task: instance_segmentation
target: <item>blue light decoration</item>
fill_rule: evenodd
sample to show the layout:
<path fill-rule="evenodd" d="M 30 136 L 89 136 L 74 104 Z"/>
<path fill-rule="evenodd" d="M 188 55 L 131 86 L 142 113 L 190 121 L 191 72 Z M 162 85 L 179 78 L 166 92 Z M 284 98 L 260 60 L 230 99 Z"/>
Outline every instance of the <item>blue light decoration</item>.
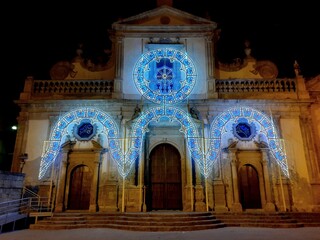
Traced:
<path fill-rule="evenodd" d="M 184 133 L 190 155 L 197 165 L 201 173 L 205 178 L 209 177 L 220 155 L 221 141 L 227 123 L 234 123 L 234 134 L 241 140 L 252 140 L 257 133 L 255 123 L 260 125 L 259 133 L 263 135 L 268 141 L 270 151 L 286 176 L 289 176 L 286 155 L 282 147 L 273 122 L 267 115 L 255 109 L 243 106 L 231 108 L 221 113 L 211 122 L 209 136 L 207 142 L 200 133 L 193 119 L 188 112 L 171 104 L 187 99 L 195 84 L 197 75 L 195 66 L 186 53 L 176 49 L 165 47 L 147 52 L 140 57 L 135 66 L 133 73 L 133 78 L 136 86 L 142 96 L 158 105 L 144 110 L 134 121 L 128 141 L 128 148 L 122 145 L 123 138 L 119 135 L 119 127 L 110 115 L 98 109 L 86 107 L 73 110 L 61 116 L 51 131 L 48 147 L 42 155 L 40 164 L 39 179 L 43 178 L 49 167 L 58 156 L 61 145 L 66 142 L 73 126 L 80 126 L 77 130 L 78 140 L 90 139 L 97 134 L 105 136 L 109 144 L 109 151 L 112 158 L 116 163 L 119 174 L 124 178 L 128 175 L 135 161 L 139 159 L 141 155 L 143 139 L 148 129 L 149 122 L 160 121 L 164 118 L 179 122 L 181 126 L 180 131 Z M 79 129 L 87 131 L 79 134 Z M 91 126 L 96 129 L 91 131 Z"/>
<path fill-rule="evenodd" d="M 196 69 L 193 62 L 186 53 L 177 49 L 164 47 L 146 52 L 139 59 L 134 67 L 133 75 L 133 79 L 138 90 L 143 97 L 157 104 L 164 103 L 172 104 L 186 99 L 191 92 L 196 82 Z"/>
<path fill-rule="evenodd" d="M 60 146 L 69 140 L 70 135 L 74 135 L 78 140 L 88 140 L 98 133 L 107 137 L 105 138 L 118 138 L 119 134 L 118 126 L 111 116 L 104 112 L 96 108 L 92 108 L 82 107 L 66 113 L 60 117 L 53 127 L 50 135 L 47 147 L 41 157 L 40 168 L 38 178 L 41 179 L 44 177 L 48 169 L 57 157 L 60 151 Z M 119 148 L 110 148 L 111 154 L 116 155 L 120 150 Z M 118 146 L 119 146 L 119 143 L 114 143 Z M 86 130 L 85 134 L 82 130 Z M 81 129 L 81 133 L 78 131 Z"/>
<path fill-rule="evenodd" d="M 233 134 L 239 139 L 243 141 L 251 141 L 256 135 L 256 128 L 253 122 L 249 123 L 247 118 L 238 118 L 236 122 L 233 125 Z"/>
<path fill-rule="evenodd" d="M 91 121 L 87 119 L 83 119 L 80 124 L 75 126 L 74 129 L 73 133 L 76 138 L 77 139 L 81 141 L 87 141 L 91 139 L 96 135 L 97 129 L 96 125 L 95 124 L 91 124 Z"/>
<path fill-rule="evenodd" d="M 253 122 L 261 126 L 260 127 L 259 134 L 263 135 L 268 141 L 269 148 L 272 155 L 286 176 L 289 177 L 286 154 L 284 150 L 274 124 L 271 118 L 265 114 L 253 108 L 245 106 L 240 106 L 231 108 L 223 112 L 214 119 L 211 124 L 210 129 L 210 137 L 217 138 L 221 137 L 226 130 L 224 128 L 229 121 L 233 121 L 235 126 L 239 126 L 240 123 L 245 124 L 246 128 L 250 127 L 251 134 L 247 135 L 243 135 L 244 137 L 243 139 L 239 138 L 239 133 L 238 135 L 234 132 L 236 137 L 237 137 L 241 140 L 248 140 L 253 138 L 256 130 L 253 126 Z M 214 145 L 210 145 L 209 152 L 213 152 L 216 158 L 219 154 L 220 148 L 214 147 Z M 209 161 L 215 161 L 215 158 L 209 159 Z M 250 132 L 247 130 L 247 134 Z M 243 127 L 245 125 L 240 125 Z"/>
<path fill-rule="evenodd" d="M 125 155 L 131 156 L 132 155 L 131 151 L 134 152 L 135 157 L 141 151 L 142 145 L 142 139 L 144 134 L 147 130 L 147 127 L 151 121 L 159 121 L 164 118 L 167 118 L 171 121 L 175 121 L 179 122 L 181 126 L 180 131 L 183 132 L 187 140 L 187 146 L 190 153 L 194 158 L 198 164 L 201 172 L 205 172 L 205 165 L 201 164 L 203 160 L 201 146 L 199 139 L 200 139 L 200 135 L 196 125 L 193 120 L 189 113 L 179 108 L 172 106 L 159 106 L 145 110 L 141 116 L 137 120 L 134 124 L 132 130 L 132 134 L 131 138 L 133 142 L 131 143 L 130 153 Z M 127 158 L 125 164 L 129 166 L 133 164 L 135 159 L 131 158 L 131 159 Z M 139 144 L 133 144 L 137 142 Z"/>

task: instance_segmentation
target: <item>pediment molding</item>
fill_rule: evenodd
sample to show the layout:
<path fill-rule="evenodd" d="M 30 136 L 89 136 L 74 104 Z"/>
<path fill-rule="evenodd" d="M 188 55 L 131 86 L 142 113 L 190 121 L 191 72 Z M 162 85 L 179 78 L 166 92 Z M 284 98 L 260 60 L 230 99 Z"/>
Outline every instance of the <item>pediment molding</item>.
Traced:
<path fill-rule="evenodd" d="M 191 14 L 172 7 L 165 5 L 156 8 L 131 17 L 126 18 L 116 22 L 111 25 L 114 30 L 151 30 L 161 30 L 163 29 L 176 31 L 177 29 L 182 30 L 190 29 L 194 28 L 199 31 L 204 29 L 207 31 L 216 29 L 217 25 L 216 23 L 207 19 L 196 16 Z"/>

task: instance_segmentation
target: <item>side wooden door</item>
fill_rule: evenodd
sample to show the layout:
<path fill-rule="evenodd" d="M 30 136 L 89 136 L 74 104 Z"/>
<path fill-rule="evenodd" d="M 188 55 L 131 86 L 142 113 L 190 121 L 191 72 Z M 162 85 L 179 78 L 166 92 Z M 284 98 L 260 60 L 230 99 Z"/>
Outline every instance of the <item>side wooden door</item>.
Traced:
<path fill-rule="evenodd" d="M 90 201 L 90 194 L 92 179 L 92 174 L 90 170 L 87 166 L 82 165 L 77 167 L 71 172 L 70 179 L 68 205 L 68 209 L 73 210 L 87 210 L 89 209 Z"/>
<path fill-rule="evenodd" d="M 258 174 L 256 170 L 253 166 L 249 165 L 246 165 L 242 166 L 239 173 L 240 189 L 240 194 L 241 202 L 243 209 L 257 209 L 261 208 L 261 199 L 260 194 L 259 179 Z"/>

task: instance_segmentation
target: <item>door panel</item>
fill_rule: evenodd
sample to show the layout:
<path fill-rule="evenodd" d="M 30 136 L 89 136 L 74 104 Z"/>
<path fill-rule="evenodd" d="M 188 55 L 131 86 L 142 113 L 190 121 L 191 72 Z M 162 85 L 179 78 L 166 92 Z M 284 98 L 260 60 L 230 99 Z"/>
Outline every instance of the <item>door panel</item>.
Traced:
<path fill-rule="evenodd" d="M 68 205 L 68 209 L 73 210 L 87 210 L 89 209 L 90 201 L 90 194 L 92 178 L 92 174 L 87 166 L 79 166 L 74 169 L 71 173 L 70 178 L 69 198 Z"/>
<path fill-rule="evenodd" d="M 245 165 L 241 167 L 239 175 L 240 187 L 241 203 L 244 209 L 254 209 L 261 208 L 261 199 L 260 194 L 259 179 L 257 171 L 250 165 Z"/>
<path fill-rule="evenodd" d="M 151 168 L 150 172 L 151 174 L 151 206 L 152 210 L 163 210 L 167 209 L 176 210 L 182 210 L 181 168 L 180 155 L 176 148 L 169 144 L 161 144 L 156 147 L 150 154 Z"/>

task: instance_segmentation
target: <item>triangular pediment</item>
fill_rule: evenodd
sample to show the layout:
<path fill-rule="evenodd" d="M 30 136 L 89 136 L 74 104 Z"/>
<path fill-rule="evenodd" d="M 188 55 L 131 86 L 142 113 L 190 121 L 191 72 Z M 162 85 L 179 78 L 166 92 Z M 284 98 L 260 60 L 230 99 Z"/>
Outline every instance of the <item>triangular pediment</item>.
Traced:
<path fill-rule="evenodd" d="M 128 18 L 113 23 L 113 29 L 127 29 L 131 26 L 135 28 L 139 27 L 146 27 L 150 26 L 155 27 L 163 27 L 167 26 L 172 27 L 177 26 L 184 27 L 182 26 L 191 27 L 193 26 L 196 27 L 202 26 L 208 28 L 215 29 L 217 25 L 216 23 L 207 19 L 196 16 L 191 14 L 172 7 L 167 5 L 163 5 L 156 8 Z"/>

